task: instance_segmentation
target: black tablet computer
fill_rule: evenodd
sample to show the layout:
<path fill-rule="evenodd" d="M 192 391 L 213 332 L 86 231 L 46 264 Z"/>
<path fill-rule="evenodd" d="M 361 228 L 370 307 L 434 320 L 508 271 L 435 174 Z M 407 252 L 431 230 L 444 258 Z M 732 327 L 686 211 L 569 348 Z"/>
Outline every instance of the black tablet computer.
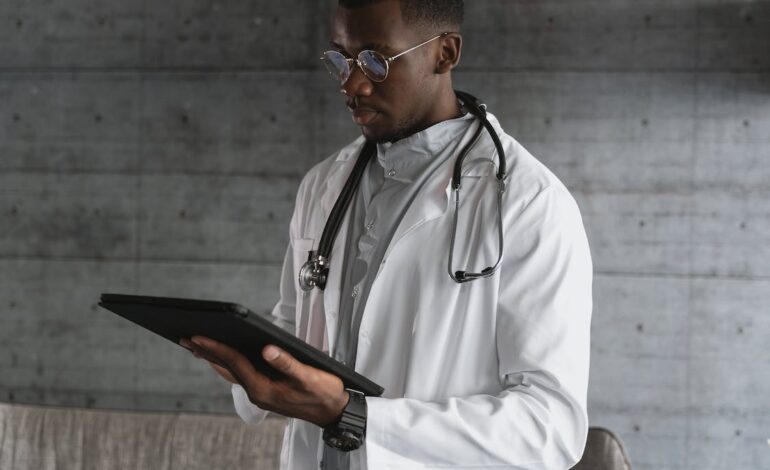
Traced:
<path fill-rule="evenodd" d="M 269 319 L 257 314 L 238 304 L 225 302 L 116 294 L 102 294 L 99 305 L 177 344 L 182 339 L 198 335 L 208 337 L 232 347 L 249 359 L 257 370 L 273 378 L 280 376 L 280 372 L 266 364 L 262 358 L 261 351 L 268 344 L 273 344 L 287 351 L 299 361 L 338 376 L 347 388 L 355 390 L 370 396 L 379 396 L 385 391 L 382 387 L 272 323 Z"/>

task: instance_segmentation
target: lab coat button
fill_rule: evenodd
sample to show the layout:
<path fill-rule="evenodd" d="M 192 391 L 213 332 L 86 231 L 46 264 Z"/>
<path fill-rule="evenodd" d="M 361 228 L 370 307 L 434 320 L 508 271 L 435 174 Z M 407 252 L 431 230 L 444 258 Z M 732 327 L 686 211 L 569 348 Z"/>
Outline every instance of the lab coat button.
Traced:
<path fill-rule="evenodd" d="M 358 293 L 358 287 L 354 287 L 352 291 L 352 297 L 357 297 Z"/>
<path fill-rule="evenodd" d="M 372 221 L 368 222 L 365 227 L 366 231 L 370 231 L 374 226 L 374 222 Z"/>
<path fill-rule="evenodd" d="M 394 169 L 391 169 L 387 172 L 387 176 L 392 177 L 396 175 L 396 171 Z"/>

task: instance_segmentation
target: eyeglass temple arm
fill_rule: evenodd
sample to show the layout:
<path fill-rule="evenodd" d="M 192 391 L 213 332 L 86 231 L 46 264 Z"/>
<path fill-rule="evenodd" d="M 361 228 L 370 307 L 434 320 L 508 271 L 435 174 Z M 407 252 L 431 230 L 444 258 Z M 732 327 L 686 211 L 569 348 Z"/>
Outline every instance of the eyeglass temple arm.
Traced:
<path fill-rule="evenodd" d="M 393 61 L 399 57 L 408 53 L 424 45 L 441 37 L 445 36 L 449 34 L 449 32 L 444 32 L 440 34 L 419 44 L 396 55 L 386 59 L 389 63 Z"/>

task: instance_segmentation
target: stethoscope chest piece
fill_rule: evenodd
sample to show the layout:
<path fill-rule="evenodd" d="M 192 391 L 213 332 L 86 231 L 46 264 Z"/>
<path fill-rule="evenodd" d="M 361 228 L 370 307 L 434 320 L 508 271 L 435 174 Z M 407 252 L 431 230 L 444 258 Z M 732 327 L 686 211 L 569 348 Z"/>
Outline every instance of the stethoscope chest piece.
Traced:
<path fill-rule="evenodd" d="M 300 270 L 298 279 L 300 288 L 304 291 L 309 291 L 316 287 L 324 291 L 329 269 L 327 260 L 324 256 L 316 255 L 316 251 L 310 251 L 308 258 Z"/>

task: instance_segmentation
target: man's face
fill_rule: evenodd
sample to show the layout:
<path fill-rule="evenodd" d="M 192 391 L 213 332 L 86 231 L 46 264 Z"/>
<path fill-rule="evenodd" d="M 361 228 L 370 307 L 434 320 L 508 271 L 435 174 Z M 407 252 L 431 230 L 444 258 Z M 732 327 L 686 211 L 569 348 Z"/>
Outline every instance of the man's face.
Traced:
<path fill-rule="evenodd" d="M 435 41 L 391 61 L 387 80 L 378 83 L 369 80 L 356 64 L 347 82 L 340 88 L 346 96 L 346 102 L 355 123 L 361 127 L 363 135 L 369 140 L 379 142 L 398 140 L 428 127 L 438 82 L 434 73 L 439 40 Z M 417 27 L 407 25 L 402 17 L 398 0 L 385 0 L 365 7 L 350 9 L 338 7 L 333 19 L 331 34 L 331 46 L 348 57 L 355 58 L 361 50 L 368 49 L 378 51 L 386 57 L 391 57 L 428 39 L 430 32 Z"/>

